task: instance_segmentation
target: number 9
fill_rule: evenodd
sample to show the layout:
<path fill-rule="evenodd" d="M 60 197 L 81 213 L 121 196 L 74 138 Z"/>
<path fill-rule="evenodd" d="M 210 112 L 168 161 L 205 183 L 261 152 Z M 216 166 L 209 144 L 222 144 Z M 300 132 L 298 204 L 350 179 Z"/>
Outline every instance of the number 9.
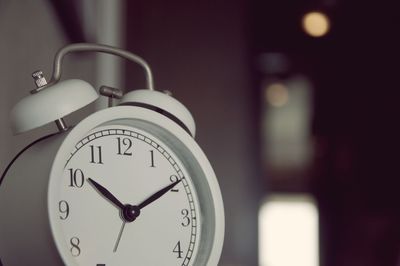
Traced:
<path fill-rule="evenodd" d="M 69 207 L 68 203 L 64 200 L 61 200 L 59 203 L 59 212 L 62 214 L 59 216 L 61 220 L 66 220 L 68 218 L 69 214 Z"/>

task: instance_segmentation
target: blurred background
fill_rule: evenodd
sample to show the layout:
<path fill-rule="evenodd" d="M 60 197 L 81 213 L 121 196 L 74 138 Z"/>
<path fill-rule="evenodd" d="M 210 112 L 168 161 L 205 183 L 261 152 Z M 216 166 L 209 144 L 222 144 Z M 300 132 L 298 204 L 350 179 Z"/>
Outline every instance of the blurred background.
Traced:
<path fill-rule="evenodd" d="M 122 47 L 141 56 L 152 66 L 156 89 L 169 91 L 192 111 L 197 124 L 197 141 L 206 153 L 218 176 L 224 200 L 226 215 L 226 234 L 220 266 L 359 266 L 383 266 L 400 265 L 399 151 L 399 105 L 396 91 L 399 87 L 399 9 L 391 1 L 331 0 L 236 0 L 232 1 L 90 0 L 51 0 L 22 1 L 0 0 L 0 169 L 4 169 L 11 158 L 23 147 L 40 136 L 56 129 L 51 125 L 22 135 L 12 136 L 7 115 L 16 102 L 35 87 L 30 74 L 40 68 L 49 78 L 52 72 L 52 61 L 57 49 L 74 42 L 94 42 Z M 81 78 L 98 86 L 105 85 L 121 88 L 126 91 L 144 88 L 144 75 L 139 67 L 107 55 L 78 54 L 65 57 L 63 78 Z M 67 118 L 68 124 L 74 124 L 91 112 L 104 106 L 105 99 L 100 101 Z"/>

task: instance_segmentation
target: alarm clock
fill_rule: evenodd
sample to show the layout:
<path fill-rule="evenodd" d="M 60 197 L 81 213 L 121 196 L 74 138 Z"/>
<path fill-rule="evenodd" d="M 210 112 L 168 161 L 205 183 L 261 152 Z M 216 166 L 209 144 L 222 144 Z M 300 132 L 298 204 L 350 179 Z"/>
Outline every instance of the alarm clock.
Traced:
<path fill-rule="evenodd" d="M 224 234 L 224 212 L 221 194 L 216 176 L 208 160 L 194 139 L 195 133 L 195 123 L 188 109 L 168 93 L 154 90 L 150 69 L 145 61 L 134 54 L 109 46 L 94 44 L 75 44 L 62 48 L 56 56 L 52 80 L 48 84 L 42 73 L 36 72 L 34 76 L 37 87 L 32 94 L 18 103 L 11 112 L 13 131 L 20 133 L 56 121 L 59 131 L 43 137 L 29 145 L 19 153 L 9 165 L 0 180 L 0 261 L 4 266 L 23 265 L 118 265 L 163 266 L 175 265 L 212 266 L 217 265 L 222 249 Z M 97 92 L 87 82 L 80 80 L 60 80 L 62 58 L 68 52 L 91 51 L 109 53 L 126 58 L 142 65 L 146 72 L 148 89 L 128 92 L 124 96 L 117 90 L 105 87 L 100 92 L 111 98 L 120 98 L 119 104 L 93 113 L 72 127 L 65 124 L 63 116 L 79 109 L 98 98 Z"/>

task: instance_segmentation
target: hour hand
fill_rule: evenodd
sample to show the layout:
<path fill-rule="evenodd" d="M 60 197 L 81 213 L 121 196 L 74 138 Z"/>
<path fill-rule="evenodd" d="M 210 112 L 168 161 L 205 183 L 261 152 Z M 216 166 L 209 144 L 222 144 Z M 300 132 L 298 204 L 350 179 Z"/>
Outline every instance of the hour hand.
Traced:
<path fill-rule="evenodd" d="M 121 210 L 123 210 L 125 206 L 108 190 L 104 187 L 92 179 L 90 178 L 86 179 L 93 185 L 95 189 L 99 192 L 106 198 L 119 208 Z"/>

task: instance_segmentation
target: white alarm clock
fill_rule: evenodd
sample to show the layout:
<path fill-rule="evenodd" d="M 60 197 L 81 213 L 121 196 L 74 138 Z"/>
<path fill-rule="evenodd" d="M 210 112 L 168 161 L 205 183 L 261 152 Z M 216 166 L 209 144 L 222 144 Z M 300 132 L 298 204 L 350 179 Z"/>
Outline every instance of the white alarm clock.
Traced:
<path fill-rule="evenodd" d="M 0 265 L 8 266 L 21 265 L 92 265 L 97 266 L 112 265 L 169 266 L 175 265 L 216 266 L 222 250 L 224 231 L 224 213 L 222 199 L 218 183 L 212 168 L 206 157 L 194 140 L 195 124 L 190 112 L 179 102 L 166 93 L 153 90 L 150 68 L 142 59 L 130 53 L 109 46 L 90 44 L 75 44 L 63 48 L 56 56 L 53 78 L 48 85 L 41 73 L 36 73 L 35 78 L 38 88 L 35 93 L 19 102 L 12 112 L 13 129 L 17 132 L 26 131 L 55 120 L 60 131 L 42 138 L 25 148 L 9 165 L 0 180 Z M 96 99 L 98 95 L 89 84 L 81 80 L 71 80 L 59 81 L 62 56 L 74 51 L 93 51 L 110 53 L 130 59 L 145 67 L 149 89 L 133 91 L 124 95 L 118 105 L 93 113 L 73 127 L 67 127 L 61 117 L 80 108 Z M 118 91 L 109 89 L 102 93 L 114 98 Z"/>

